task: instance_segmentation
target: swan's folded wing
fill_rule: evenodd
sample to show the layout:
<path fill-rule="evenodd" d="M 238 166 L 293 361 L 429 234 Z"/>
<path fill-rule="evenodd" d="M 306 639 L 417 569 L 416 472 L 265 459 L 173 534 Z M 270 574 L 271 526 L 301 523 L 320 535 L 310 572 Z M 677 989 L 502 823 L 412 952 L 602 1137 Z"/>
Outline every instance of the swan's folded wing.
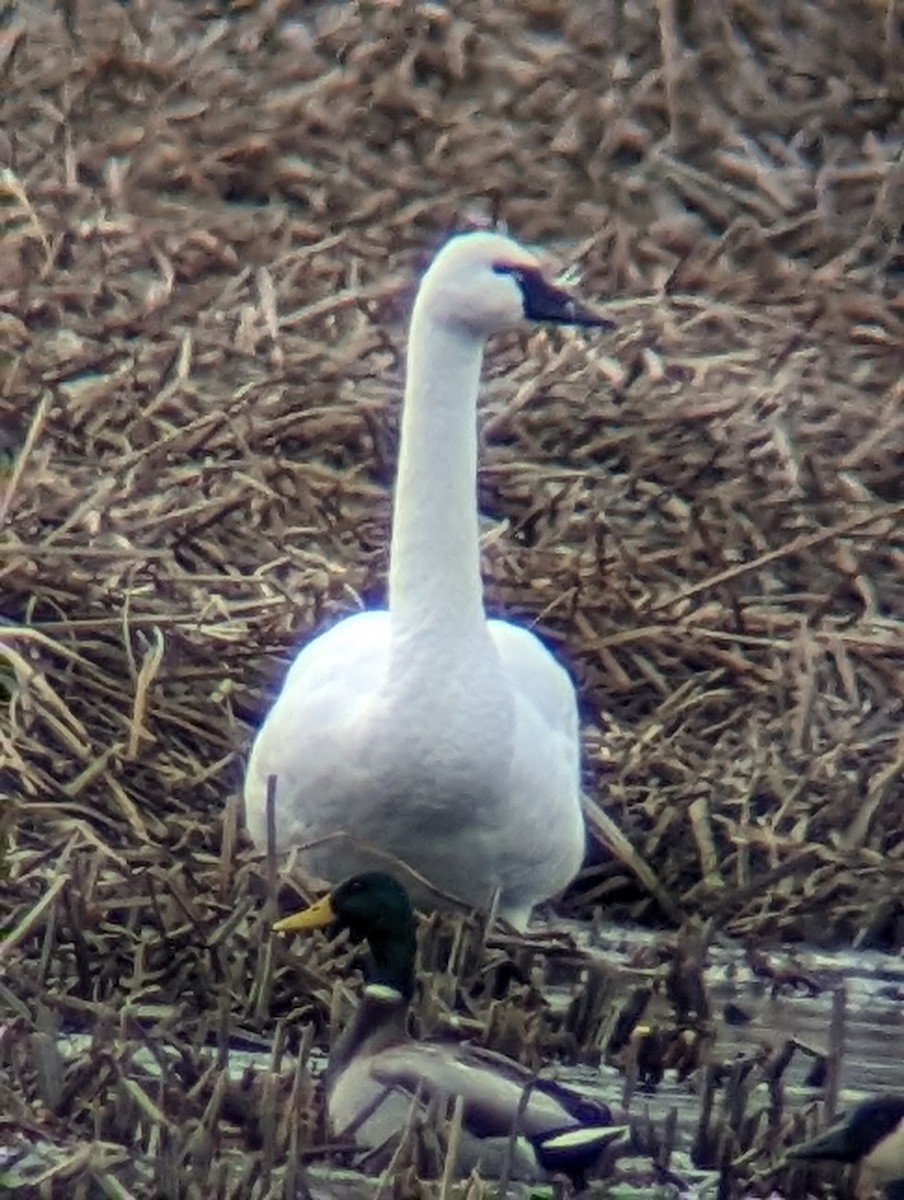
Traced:
<path fill-rule="evenodd" d="M 560 733 L 578 746 L 578 715 L 576 694 L 574 684 L 568 673 L 540 640 L 530 630 L 503 620 L 489 620 L 488 629 L 502 661 L 512 687 L 533 705 L 551 730 Z"/>
<path fill-rule="evenodd" d="M 351 785 L 346 778 L 357 770 L 366 774 L 369 763 L 358 760 L 354 754 L 356 721 L 367 709 L 383 681 L 388 667 L 389 619 L 385 612 L 366 612 L 345 619 L 303 647 L 293 661 L 283 685 L 252 746 L 244 787 L 246 822 L 253 839 L 260 847 L 266 843 L 265 808 L 268 776 L 273 775 L 278 778 L 277 793 L 284 821 L 291 821 L 286 840 L 305 840 L 305 815 L 308 809 L 329 809 L 330 789 Z"/>
<path fill-rule="evenodd" d="M 279 699 L 286 694 L 302 694 L 320 690 L 340 694 L 344 689 L 354 696 L 373 690 L 381 684 L 388 668 L 390 633 L 389 614 L 384 610 L 360 612 L 344 618 L 300 648 L 288 670 Z"/>

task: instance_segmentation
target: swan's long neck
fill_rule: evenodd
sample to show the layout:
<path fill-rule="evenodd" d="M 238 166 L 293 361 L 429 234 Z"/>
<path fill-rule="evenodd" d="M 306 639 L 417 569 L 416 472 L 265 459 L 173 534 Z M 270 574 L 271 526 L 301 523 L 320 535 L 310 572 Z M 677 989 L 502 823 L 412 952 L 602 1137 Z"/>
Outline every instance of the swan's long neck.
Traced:
<path fill-rule="evenodd" d="M 389 602 L 395 644 L 427 639 L 434 630 L 445 646 L 485 637 L 480 568 L 476 495 L 477 440 L 476 406 L 483 351 L 482 339 L 437 323 L 416 305 L 411 323 L 390 558 Z"/>

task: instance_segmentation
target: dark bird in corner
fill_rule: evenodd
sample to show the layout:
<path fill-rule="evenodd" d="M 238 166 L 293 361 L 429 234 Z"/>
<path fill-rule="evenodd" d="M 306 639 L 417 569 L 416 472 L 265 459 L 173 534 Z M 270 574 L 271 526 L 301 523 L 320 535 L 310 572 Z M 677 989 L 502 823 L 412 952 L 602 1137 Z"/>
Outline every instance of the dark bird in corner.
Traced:
<path fill-rule="evenodd" d="M 838 1123 L 823 1133 L 790 1149 L 789 1157 L 807 1160 L 828 1160 L 862 1167 L 870 1173 L 876 1184 L 884 1185 L 888 1200 L 904 1200 L 904 1096 L 884 1095 L 871 1098 L 858 1105 Z"/>

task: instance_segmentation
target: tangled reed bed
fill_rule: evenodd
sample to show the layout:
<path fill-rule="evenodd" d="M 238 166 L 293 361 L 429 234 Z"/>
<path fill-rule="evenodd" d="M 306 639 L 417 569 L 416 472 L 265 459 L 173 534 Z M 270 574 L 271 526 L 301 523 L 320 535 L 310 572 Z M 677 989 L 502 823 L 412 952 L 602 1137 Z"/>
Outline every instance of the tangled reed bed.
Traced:
<path fill-rule="evenodd" d="M 102 870 L 95 847 L 74 836 L 51 866 L 35 866 L 21 884 L 33 904 L 2 947 L 7 966 L 0 991 L 0 1195 L 197 1197 L 373 1196 L 360 1168 L 383 1169 L 329 1138 L 309 1056 L 347 1021 L 358 991 L 359 948 L 313 936 L 288 944 L 270 931 L 275 913 L 300 903 L 290 871 L 266 871 L 248 851 L 235 851 L 234 806 L 218 830 L 199 830 L 178 864 L 164 846 L 108 854 Z M 796 1041 L 779 1042 L 766 1031 L 745 1056 L 726 1059 L 719 1035 L 728 1014 L 717 1013 L 704 973 L 712 922 L 635 953 L 626 967 L 614 966 L 597 952 L 578 949 L 566 933 L 489 938 L 479 919 L 435 916 L 420 926 L 415 1024 L 423 1034 L 452 1034 L 512 1055 L 536 1071 L 555 1061 L 606 1069 L 610 1103 L 629 1115 L 633 1133 L 618 1173 L 643 1186 L 683 1178 L 688 1154 L 675 1156 L 675 1123 L 654 1124 L 645 1116 L 646 1096 L 675 1073 L 703 1097 L 692 1137 L 695 1177 L 720 1180 L 720 1194 L 732 1198 L 792 1177 L 781 1150 L 804 1134 L 807 1116 L 784 1105 L 786 1076 L 794 1058 L 815 1053 Z M 386 1180 L 385 1196 L 435 1198 L 445 1151 L 446 1129 L 416 1129 Z M 779 989 L 832 987 L 829 978 L 783 975 L 760 958 L 750 963 Z M 841 1043 L 833 1028 L 814 1064 L 826 1077 L 826 1099 L 838 1092 L 831 1076 Z M 489 1182 L 468 1195 L 497 1196 Z"/>
<path fill-rule="evenodd" d="M 735 936 L 904 945 L 904 748 L 900 738 L 904 668 L 902 340 L 902 30 L 896 3 L 642 4 L 389 3 L 291 4 L 9 5 L 1 32 L 0 416 L 7 471 L 2 511 L 3 891 L 11 913 L 4 996 L 18 1020 L 35 1025 L 37 1002 L 114 1005 L 146 985 L 134 964 L 178 922 L 161 916 L 161 887 L 189 932 L 211 936 L 196 907 L 222 914 L 266 893 L 220 868 L 223 806 L 240 785 L 242 753 L 297 640 L 383 592 L 405 314 L 415 273 L 446 231 L 494 215 L 578 271 L 582 293 L 609 300 L 619 329 L 610 339 L 541 332 L 499 340 L 487 356 L 480 486 L 488 605 L 535 624 L 573 669 L 583 695 L 588 793 L 628 840 L 614 858 L 597 852 L 560 911 L 658 922 L 704 914 Z M 260 1022 L 271 995 L 252 991 L 257 968 L 242 949 L 226 976 L 177 942 L 168 971 L 185 973 L 170 1003 L 211 1013 L 227 979 Z"/>

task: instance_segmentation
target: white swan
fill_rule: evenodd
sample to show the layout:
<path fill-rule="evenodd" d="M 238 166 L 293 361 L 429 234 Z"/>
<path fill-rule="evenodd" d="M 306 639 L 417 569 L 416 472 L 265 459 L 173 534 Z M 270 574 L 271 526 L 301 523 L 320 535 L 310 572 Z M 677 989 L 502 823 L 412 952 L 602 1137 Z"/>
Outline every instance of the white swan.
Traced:
<path fill-rule="evenodd" d="M 498 913 L 520 928 L 527 924 L 533 905 L 565 888 L 581 866 L 585 843 L 579 786 L 579 741 L 575 690 L 568 675 L 536 636 L 518 624 L 485 618 L 478 546 L 476 406 L 484 345 L 488 336 L 528 318 L 584 325 L 609 324 L 543 278 L 537 258 L 506 236 L 482 231 L 456 236 L 441 249 L 422 280 L 412 312 L 390 556 L 388 611 L 367 611 L 346 618 L 302 648 L 252 748 L 245 785 L 246 825 L 257 847 L 265 848 L 267 776 L 276 776 L 275 832 L 280 850 L 322 840 L 301 857 L 305 869 L 334 883 L 352 874 L 393 864 L 366 851 L 368 845 L 400 859 L 443 891 L 484 909 L 498 890 Z"/>

